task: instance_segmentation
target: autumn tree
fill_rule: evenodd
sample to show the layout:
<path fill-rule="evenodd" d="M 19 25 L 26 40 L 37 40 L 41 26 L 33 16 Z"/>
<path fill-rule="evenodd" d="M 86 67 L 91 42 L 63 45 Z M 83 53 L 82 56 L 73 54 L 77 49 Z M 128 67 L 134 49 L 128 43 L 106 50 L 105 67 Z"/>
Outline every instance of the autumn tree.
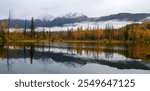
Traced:
<path fill-rule="evenodd" d="M 3 42 L 5 41 L 5 31 L 7 27 L 7 25 L 5 21 L 4 20 L 1 24 L 0 35 L 0 41 Z"/>
<path fill-rule="evenodd" d="M 104 31 L 105 37 L 105 39 L 111 40 L 112 38 L 113 26 L 109 25 L 111 24 L 106 24 L 105 33 Z"/>
<path fill-rule="evenodd" d="M 6 22 L 4 20 L 1 24 L 1 28 L 4 32 L 6 30 L 7 26 Z"/>
<path fill-rule="evenodd" d="M 68 29 L 67 32 L 67 39 L 70 40 L 72 39 L 72 29 Z"/>

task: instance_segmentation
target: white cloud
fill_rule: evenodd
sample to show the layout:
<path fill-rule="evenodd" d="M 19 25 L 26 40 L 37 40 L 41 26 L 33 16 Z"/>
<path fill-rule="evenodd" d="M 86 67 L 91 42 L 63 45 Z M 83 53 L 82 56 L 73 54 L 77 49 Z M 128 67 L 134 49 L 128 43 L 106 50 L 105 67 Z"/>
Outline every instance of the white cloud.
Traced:
<path fill-rule="evenodd" d="M 11 10 L 13 11 L 13 17 L 19 17 L 23 18 L 27 17 L 28 18 L 33 16 L 36 17 L 46 14 L 50 14 L 54 16 L 56 16 L 69 12 L 76 12 L 83 13 L 87 15 L 92 17 L 99 16 L 107 15 L 115 13 L 125 12 L 138 13 L 148 13 L 150 12 L 150 8 L 149 6 L 150 0 L 0 0 L 0 18 L 7 17 L 8 15 L 8 11 Z"/>

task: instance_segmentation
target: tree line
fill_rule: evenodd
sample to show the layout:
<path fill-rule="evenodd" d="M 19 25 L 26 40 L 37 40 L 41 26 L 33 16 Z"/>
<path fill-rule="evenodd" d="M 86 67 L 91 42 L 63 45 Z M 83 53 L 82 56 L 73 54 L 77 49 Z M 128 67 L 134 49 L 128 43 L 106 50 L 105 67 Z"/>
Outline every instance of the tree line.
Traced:
<path fill-rule="evenodd" d="M 89 27 L 85 29 L 84 29 L 81 27 L 80 27 L 76 29 L 69 29 L 66 31 L 45 31 L 45 29 L 44 27 L 42 31 L 35 31 L 35 26 L 34 19 L 33 16 L 30 22 L 30 31 L 27 31 L 27 21 L 24 22 L 25 24 L 23 31 L 20 31 L 19 26 L 17 25 L 19 25 L 17 21 L 15 23 L 15 27 L 14 31 L 10 31 L 9 28 L 10 24 L 10 19 L 9 17 L 8 21 L 4 21 L 1 23 L 0 30 L 0 42 L 6 42 L 10 40 L 14 41 L 19 40 L 47 40 L 51 41 L 60 40 L 80 40 L 87 41 L 89 40 L 94 41 L 92 40 L 97 41 L 104 40 L 111 41 L 115 40 L 122 41 L 146 42 L 150 42 L 150 22 L 145 22 L 141 24 L 131 24 L 127 25 L 124 27 L 118 29 L 114 29 L 113 26 L 108 25 L 110 24 L 107 24 L 105 29 L 102 29 L 98 27 L 91 28 Z"/>

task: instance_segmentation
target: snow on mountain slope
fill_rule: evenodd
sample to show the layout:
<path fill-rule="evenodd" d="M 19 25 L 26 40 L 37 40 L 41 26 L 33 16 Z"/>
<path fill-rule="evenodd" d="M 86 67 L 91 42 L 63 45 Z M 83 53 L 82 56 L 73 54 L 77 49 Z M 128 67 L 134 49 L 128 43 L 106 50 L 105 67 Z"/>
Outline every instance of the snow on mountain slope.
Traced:
<path fill-rule="evenodd" d="M 84 17 L 85 15 L 81 13 L 69 13 L 65 14 L 57 17 L 60 18 L 73 18 Z"/>
<path fill-rule="evenodd" d="M 52 21 L 54 18 L 55 20 L 55 17 L 51 15 L 45 15 L 37 18 L 41 20 Z"/>

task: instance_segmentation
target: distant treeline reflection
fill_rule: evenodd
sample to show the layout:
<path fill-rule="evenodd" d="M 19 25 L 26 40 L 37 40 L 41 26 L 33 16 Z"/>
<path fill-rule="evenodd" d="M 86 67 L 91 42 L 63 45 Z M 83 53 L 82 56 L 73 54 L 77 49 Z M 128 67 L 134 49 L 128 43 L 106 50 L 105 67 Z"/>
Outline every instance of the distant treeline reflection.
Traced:
<path fill-rule="evenodd" d="M 92 55 L 96 58 L 99 58 L 99 55 L 103 53 L 105 53 L 105 56 L 109 58 L 109 57 L 113 56 L 113 53 L 117 53 L 123 55 L 128 58 L 138 59 L 142 59 L 143 61 L 150 62 L 150 48 L 148 44 L 133 44 L 135 45 L 127 44 L 120 44 L 116 45 L 110 44 L 92 44 L 92 47 L 90 43 L 64 43 L 64 46 L 57 46 L 53 45 L 53 43 L 45 44 L 27 43 L 16 43 L 18 44 L 1 45 L 0 48 L 0 57 L 2 58 L 6 58 L 8 55 L 8 53 L 10 57 L 15 57 L 13 58 L 22 57 L 18 55 L 23 55 L 27 56 L 27 52 L 28 54 L 28 58 L 29 56 L 32 60 L 33 59 L 35 55 L 34 56 L 35 51 L 38 52 L 46 52 L 44 49 L 50 50 L 48 51 L 51 52 L 51 49 L 58 48 L 56 49 L 66 50 L 66 52 L 68 52 L 72 54 L 84 55 L 88 57 L 88 56 Z M 38 49 L 40 49 L 44 51 L 38 51 Z M 59 45 L 59 43 L 57 44 Z M 42 56 L 41 54 L 40 56 Z"/>

